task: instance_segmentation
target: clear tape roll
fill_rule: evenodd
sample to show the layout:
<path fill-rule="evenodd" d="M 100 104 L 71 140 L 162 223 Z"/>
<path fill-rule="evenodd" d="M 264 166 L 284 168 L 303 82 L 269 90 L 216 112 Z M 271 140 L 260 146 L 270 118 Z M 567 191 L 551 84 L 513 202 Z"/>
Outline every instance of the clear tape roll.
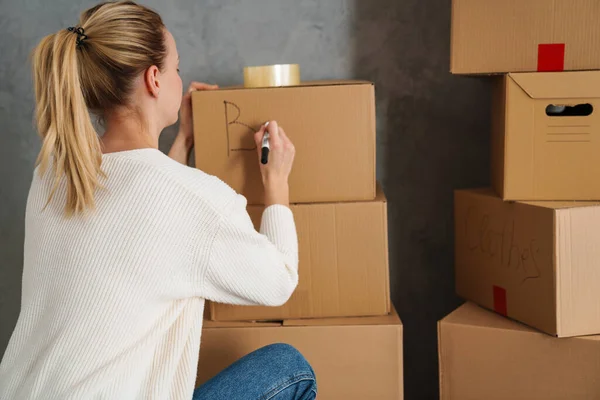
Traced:
<path fill-rule="evenodd" d="M 244 67 L 244 87 L 249 88 L 268 87 L 291 86 L 300 84 L 300 70 L 298 64 L 276 64 L 278 65 L 258 66 Z"/>

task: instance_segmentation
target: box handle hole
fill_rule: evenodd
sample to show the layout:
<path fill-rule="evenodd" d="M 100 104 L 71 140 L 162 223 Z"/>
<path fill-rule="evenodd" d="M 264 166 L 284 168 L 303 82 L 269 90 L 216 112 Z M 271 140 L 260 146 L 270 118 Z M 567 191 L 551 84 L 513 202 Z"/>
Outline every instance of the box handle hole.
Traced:
<path fill-rule="evenodd" d="M 581 116 L 590 116 L 593 112 L 593 106 L 588 103 L 584 104 L 570 105 L 565 105 L 551 104 L 546 107 L 546 115 L 553 117 L 558 117 Z"/>

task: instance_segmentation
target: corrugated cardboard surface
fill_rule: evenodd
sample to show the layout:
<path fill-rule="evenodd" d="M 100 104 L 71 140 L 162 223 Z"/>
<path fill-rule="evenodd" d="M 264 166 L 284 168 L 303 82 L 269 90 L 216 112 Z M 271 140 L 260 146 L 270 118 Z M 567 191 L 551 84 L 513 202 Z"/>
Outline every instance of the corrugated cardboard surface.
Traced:
<path fill-rule="evenodd" d="M 196 167 L 210 174 L 216 175 L 246 197 L 249 204 L 264 204 L 263 188 L 253 135 L 266 120 L 277 120 L 296 147 L 296 158 L 290 178 L 290 202 L 298 203 L 372 200 L 375 196 L 375 108 L 373 84 L 359 81 L 311 82 L 300 86 L 275 88 L 247 89 L 239 88 L 194 92 L 192 96 Z"/>
<path fill-rule="evenodd" d="M 381 315 L 389 314 L 389 280 L 387 226 L 387 204 L 383 192 L 379 186 L 375 201 L 359 202 L 305 204 L 292 205 L 299 241 L 299 284 L 289 301 L 281 307 L 235 306 L 211 303 L 211 316 L 213 320 L 280 320 L 294 318 L 335 317 Z M 249 206 L 248 211 L 256 227 L 260 226 L 263 206 Z"/>
<path fill-rule="evenodd" d="M 497 80 L 493 103 L 492 156 L 492 179 L 495 190 L 506 200 L 600 200 L 600 139 L 600 71 L 587 72 L 539 73 L 510 74 Z M 589 104 L 595 109 L 589 116 L 548 116 L 545 109 L 550 105 L 572 105 Z"/>
<path fill-rule="evenodd" d="M 489 73 L 548 70 L 560 70 L 561 62 L 564 70 L 591 70 L 600 68 L 600 1 L 591 0 L 453 0 L 452 11 L 451 52 L 451 72 L 458 74 Z M 558 54 L 551 48 L 550 53 L 543 53 L 549 47 L 543 45 L 554 45 L 558 50 Z"/>
<path fill-rule="evenodd" d="M 239 323 L 240 327 L 215 327 L 203 329 L 200 354 L 197 384 L 198 386 L 241 357 L 263 346 L 274 343 L 288 343 L 298 349 L 307 359 L 315 371 L 319 393 L 317 397 L 321 400 L 337 400 L 368 399 L 395 400 L 403 398 L 403 374 L 402 323 L 394 311 L 391 315 L 380 317 L 353 318 L 348 321 L 342 319 L 286 321 L 283 326 L 262 326 L 263 323 Z"/>
<path fill-rule="evenodd" d="M 598 267 L 600 258 L 600 202 L 504 202 L 489 189 L 478 190 L 460 191 L 455 192 L 455 266 L 457 291 L 460 296 L 501 313 L 550 334 L 563 337 L 600 333 L 600 271 Z"/>
<path fill-rule="evenodd" d="M 466 303 L 438 323 L 440 383 L 441 400 L 513 400 L 556 399 L 583 400 L 600 398 L 600 336 L 589 336 L 577 338 L 561 339 L 549 336 L 471 304 Z"/>

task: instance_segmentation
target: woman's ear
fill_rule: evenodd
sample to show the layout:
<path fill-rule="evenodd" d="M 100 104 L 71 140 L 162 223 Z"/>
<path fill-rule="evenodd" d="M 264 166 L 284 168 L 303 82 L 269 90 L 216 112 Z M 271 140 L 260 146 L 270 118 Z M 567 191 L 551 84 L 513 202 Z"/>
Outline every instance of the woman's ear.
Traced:
<path fill-rule="evenodd" d="M 160 90 L 159 73 L 159 69 L 154 65 L 153 65 L 147 69 L 144 76 L 145 83 L 149 94 L 157 98 Z"/>

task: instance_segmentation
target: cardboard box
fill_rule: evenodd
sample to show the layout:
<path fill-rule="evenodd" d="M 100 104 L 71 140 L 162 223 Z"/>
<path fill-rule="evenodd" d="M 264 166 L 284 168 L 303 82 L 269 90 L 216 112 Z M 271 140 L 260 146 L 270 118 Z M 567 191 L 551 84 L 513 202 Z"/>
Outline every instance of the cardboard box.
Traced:
<path fill-rule="evenodd" d="M 383 192 L 379 186 L 375 201 L 365 202 L 325 203 L 292 205 L 299 241 L 299 284 L 289 301 L 281 307 L 237 306 L 211 303 L 212 320 L 280 320 L 294 318 L 305 318 L 384 315 L 390 312 L 389 276 L 387 230 L 387 204 Z M 248 211 L 256 227 L 259 228 L 263 206 L 249 206 Z"/>
<path fill-rule="evenodd" d="M 600 2 L 592 0 L 452 0 L 451 53 L 451 72 L 457 74 L 499 73 L 529 71 L 594 70 L 600 68 L 600 26 L 597 22 L 600 18 Z"/>
<path fill-rule="evenodd" d="M 402 324 L 395 311 L 391 315 L 378 317 L 314 320 L 292 320 L 277 324 L 273 323 L 228 323 L 205 321 L 202 337 L 198 372 L 197 387 L 241 357 L 255 350 L 272 343 L 288 343 L 298 349 L 310 363 L 316 373 L 319 400 L 386 399 L 394 400 L 403 398 L 403 365 Z"/>
<path fill-rule="evenodd" d="M 249 204 L 263 204 L 263 187 L 253 135 L 266 120 L 277 120 L 296 147 L 295 163 L 290 178 L 290 203 L 300 203 L 372 200 L 375 196 L 375 119 L 374 86 L 371 82 L 353 81 L 328 82 L 324 81 L 292 87 L 244 89 L 234 88 L 211 91 L 200 91 L 192 93 L 196 167 L 220 178 L 246 197 Z"/>
<path fill-rule="evenodd" d="M 568 202 L 504 202 L 490 190 L 459 191 L 455 192 L 455 258 L 456 288 L 460 296 L 550 334 L 562 337 L 600 333 L 600 203 Z"/>
<path fill-rule="evenodd" d="M 438 323 L 440 387 L 440 399 L 445 400 L 538 400 L 558 399 L 583 400 L 600 398 L 600 336 L 592 336 L 564 339 L 555 338 L 533 330 L 525 326 L 478 307 L 471 303 L 466 303 Z"/>
<path fill-rule="evenodd" d="M 496 80 L 492 113 L 493 126 L 492 133 L 492 180 L 494 188 L 505 200 L 600 200 L 600 139 L 600 71 L 587 72 L 539 73 L 510 74 Z M 565 105 L 563 114 L 557 114 L 561 109 Z"/>

